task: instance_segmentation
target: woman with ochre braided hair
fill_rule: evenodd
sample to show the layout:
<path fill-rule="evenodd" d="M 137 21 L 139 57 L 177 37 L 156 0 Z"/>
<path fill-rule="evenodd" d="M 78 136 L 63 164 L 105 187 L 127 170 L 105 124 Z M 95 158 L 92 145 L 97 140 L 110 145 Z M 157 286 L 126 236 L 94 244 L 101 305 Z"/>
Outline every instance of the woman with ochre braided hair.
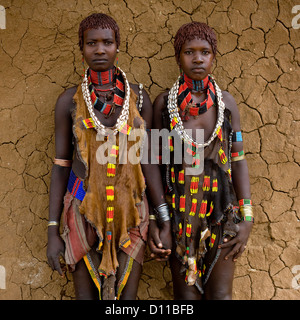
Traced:
<path fill-rule="evenodd" d="M 60 256 L 64 257 L 67 265 L 73 276 L 76 299 L 135 299 L 141 272 L 148 231 L 148 206 L 145 194 L 145 180 L 140 162 L 121 160 L 121 156 L 135 147 L 136 141 L 143 141 L 143 135 L 147 126 L 151 127 L 152 117 L 152 107 L 149 97 L 141 85 L 129 84 L 125 73 L 114 65 L 119 50 L 120 40 L 119 28 L 114 19 L 104 14 L 91 14 L 81 22 L 79 29 L 79 46 L 84 59 L 88 66 L 81 84 L 67 90 L 58 98 L 55 110 L 55 156 L 51 179 L 47 255 L 50 266 L 64 276 L 60 263 Z M 62 210 L 63 231 L 61 237 L 59 227 Z"/>
<path fill-rule="evenodd" d="M 211 73 L 217 50 L 217 43 L 214 31 L 204 23 L 193 22 L 183 25 L 177 32 L 174 43 L 176 60 L 181 70 L 181 75 L 170 90 L 159 95 L 154 102 L 153 121 L 153 128 L 160 129 L 166 128 L 173 131 L 164 145 L 160 146 L 162 150 L 169 148 L 171 154 L 170 161 L 160 164 L 161 173 L 157 166 L 153 165 L 152 179 L 147 181 L 147 187 L 156 214 L 150 215 L 149 234 L 148 242 L 154 257 L 158 260 L 170 259 L 175 299 L 231 299 L 235 261 L 244 251 L 254 222 L 250 197 L 250 188 L 247 164 L 244 153 L 238 108 L 232 96 L 227 91 L 221 91 Z M 183 157 L 183 162 L 174 161 L 179 152 L 183 152 L 191 158 Z M 197 129 L 202 129 L 204 133 L 203 139 L 197 133 Z"/>

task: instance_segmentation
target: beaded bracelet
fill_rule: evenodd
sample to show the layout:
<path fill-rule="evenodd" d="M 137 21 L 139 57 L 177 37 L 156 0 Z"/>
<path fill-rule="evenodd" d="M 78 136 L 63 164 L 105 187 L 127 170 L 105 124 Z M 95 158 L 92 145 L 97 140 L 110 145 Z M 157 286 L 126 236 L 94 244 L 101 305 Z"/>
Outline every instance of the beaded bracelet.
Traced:
<path fill-rule="evenodd" d="M 252 201 L 249 199 L 240 199 L 239 202 L 239 208 L 241 215 L 241 220 L 244 221 L 249 221 L 254 223 L 254 217 L 253 212 Z"/>
<path fill-rule="evenodd" d="M 248 207 L 246 211 L 244 206 L 240 208 L 241 217 L 241 221 L 249 221 L 254 223 L 254 220 L 252 208 L 253 207 L 247 206 Z"/>
<path fill-rule="evenodd" d="M 252 200 L 250 199 L 240 199 L 239 202 L 239 206 L 249 205 L 252 206 Z"/>
<path fill-rule="evenodd" d="M 231 162 L 240 161 L 245 159 L 245 157 L 244 150 L 241 151 L 232 153 L 231 154 Z"/>
<path fill-rule="evenodd" d="M 236 131 L 238 132 L 233 132 L 232 141 L 233 142 L 241 142 L 243 141 L 242 136 L 242 135 L 241 131 Z"/>
<path fill-rule="evenodd" d="M 246 217 L 242 217 L 241 220 L 242 221 L 247 221 L 255 223 L 254 222 L 254 217 L 248 216 L 244 216 Z"/>
<path fill-rule="evenodd" d="M 149 220 L 156 220 L 156 216 L 154 215 L 149 215 Z"/>

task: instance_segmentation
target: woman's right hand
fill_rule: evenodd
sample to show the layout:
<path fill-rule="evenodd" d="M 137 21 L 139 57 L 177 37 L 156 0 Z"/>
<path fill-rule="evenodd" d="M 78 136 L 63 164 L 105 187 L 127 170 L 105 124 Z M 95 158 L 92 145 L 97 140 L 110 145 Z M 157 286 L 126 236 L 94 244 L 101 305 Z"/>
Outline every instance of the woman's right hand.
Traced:
<path fill-rule="evenodd" d="M 151 257 L 158 261 L 166 261 L 168 260 L 171 253 L 172 241 L 171 235 L 170 222 L 168 221 L 164 223 L 161 229 L 158 227 L 156 221 L 152 220 L 150 220 L 149 225 L 148 244 L 151 251 Z"/>
<path fill-rule="evenodd" d="M 52 226 L 48 228 L 48 239 L 47 254 L 48 262 L 52 270 L 56 270 L 63 278 L 64 274 L 59 260 L 60 256 L 64 257 L 65 248 L 65 244 L 63 240 L 60 236 L 58 230 L 50 230 L 50 228 L 57 229 L 59 229 L 56 227 L 52 227 Z"/>

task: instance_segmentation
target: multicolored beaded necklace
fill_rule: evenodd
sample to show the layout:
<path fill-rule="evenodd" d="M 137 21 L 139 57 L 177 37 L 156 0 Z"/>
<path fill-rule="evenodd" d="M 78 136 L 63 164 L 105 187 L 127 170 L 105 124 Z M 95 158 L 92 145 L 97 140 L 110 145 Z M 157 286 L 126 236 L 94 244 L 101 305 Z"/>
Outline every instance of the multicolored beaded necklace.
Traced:
<path fill-rule="evenodd" d="M 89 68 L 88 75 L 88 84 L 92 103 L 94 108 L 102 113 L 107 117 L 114 113 L 116 107 L 122 107 L 125 95 L 124 88 L 124 80 L 121 72 L 117 72 L 118 69 L 113 68 L 103 72 L 96 72 L 90 69 Z M 95 86 L 98 85 L 100 86 L 110 84 L 113 86 L 111 89 L 96 89 Z M 95 93 L 98 91 L 103 92 L 109 92 L 108 94 L 100 95 L 104 97 L 104 102 L 100 101 L 99 94 Z M 112 101 L 112 103 L 109 102 Z"/>
<path fill-rule="evenodd" d="M 216 94 L 214 86 L 210 76 L 208 76 L 204 79 L 200 81 L 196 81 L 191 79 L 186 75 L 184 73 L 179 82 L 178 101 L 178 105 L 181 111 L 181 116 L 184 121 L 189 119 L 188 115 L 196 117 L 204 113 L 215 104 L 216 98 Z M 192 90 L 198 92 L 202 91 L 206 91 L 207 97 L 203 102 L 199 103 L 194 103 L 192 97 L 191 92 Z"/>
<path fill-rule="evenodd" d="M 178 106 L 178 98 L 180 83 L 182 76 L 179 76 L 177 80 L 169 91 L 167 108 L 169 113 L 170 121 L 170 129 L 173 130 L 173 129 L 177 132 L 179 136 L 185 143 L 190 144 L 196 148 L 201 148 L 209 146 L 210 144 L 217 136 L 221 139 L 222 135 L 221 128 L 224 121 L 224 115 L 225 105 L 223 101 L 222 91 L 214 80 L 212 76 L 210 76 L 211 82 L 215 89 L 216 95 L 216 101 L 218 108 L 218 116 L 214 131 L 208 140 L 204 143 L 199 143 L 194 140 L 187 132 L 184 127 L 181 117 L 179 113 L 180 108 Z"/>
<path fill-rule="evenodd" d="M 209 80 L 208 75 L 205 79 L 201 80 L 194 80 L 190 78 L 185 74 L 183 74 L 183 80 L 187 85 L 189 89 L 198 92 L 207 90 Z"/>

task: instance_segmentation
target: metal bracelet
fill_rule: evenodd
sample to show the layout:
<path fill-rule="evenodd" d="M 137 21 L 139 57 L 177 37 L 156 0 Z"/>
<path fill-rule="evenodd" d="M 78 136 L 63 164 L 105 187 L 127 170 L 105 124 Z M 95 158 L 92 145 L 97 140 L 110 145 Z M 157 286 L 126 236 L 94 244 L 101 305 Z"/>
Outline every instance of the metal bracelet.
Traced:
<path fill-rule="evenodd" d="M 154 210 L 156 214 L 156 218 L 160 224 L 162 223 L 170 220 L 169 208 L 167 203 L 163 203 L 154 209 Z"/>
<path fill-rule="evenodd" d="M 48 227 L 51 226 L 59 226 L 59 222 L 55 221 L 49 221 L 48 223 Z"/>
<path fill-rule="evenodd" d="M 53 164 L 54 163 L 56 165 L 63 167 L 72 167 L 72 160 L 60 159 L 54 158 Z"/>
<path fill-rule="evenodd" d="M 252 205 L 242 205 L 244 206 L 240 206 L 239 211 L 240 209 L 241 216 L 242 218 L 246 216 L 250 217 L 254 217 L 253 210 L 253 209 Z"/>

